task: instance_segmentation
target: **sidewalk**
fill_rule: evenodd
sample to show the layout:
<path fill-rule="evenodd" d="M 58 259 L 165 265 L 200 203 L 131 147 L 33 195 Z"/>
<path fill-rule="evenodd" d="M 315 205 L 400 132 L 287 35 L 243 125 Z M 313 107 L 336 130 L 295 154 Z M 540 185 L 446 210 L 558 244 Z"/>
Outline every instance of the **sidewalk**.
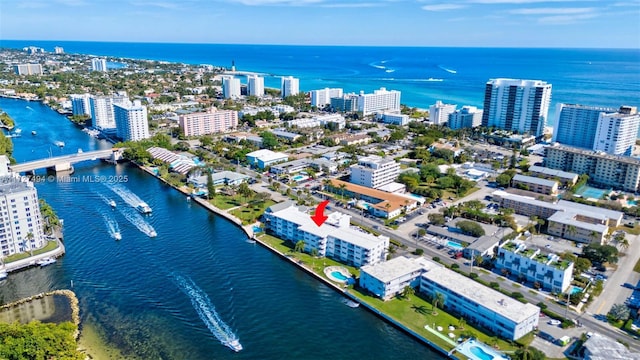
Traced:
<path fill-rule="evenodd" d="M 11 272 L 15 271 L 32 266 L 35 266 L 39 260 L 46 258 L 56 258 L 61 256 L 65 253 L 65 249 L 64 245 L 61 240 L 57 238 L 58 247 L 52 250 L 45 253 L 40 254 L 31 256 L 24 259 L 17 260 L 3 265 L 2 269 L 8 272 Z"/>

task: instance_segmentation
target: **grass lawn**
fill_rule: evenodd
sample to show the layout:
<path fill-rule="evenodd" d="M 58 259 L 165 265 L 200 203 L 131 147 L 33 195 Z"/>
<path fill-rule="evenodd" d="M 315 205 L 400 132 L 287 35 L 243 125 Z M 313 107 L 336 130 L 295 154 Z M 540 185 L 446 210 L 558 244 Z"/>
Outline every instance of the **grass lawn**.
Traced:
<path fill-rule="evenodd" d="M 638 261 L 635 265 L 633 269 L 633 271 L 640 273 L 640 260 L 638 260 Z"/>
<path fill-rule="evenodd" d="M 517 288 L 521 288 L 521 285 L 516 283 L 512 283 L 512 286 Z"/>
<path fill-rule="evenodd" d="M 265 209 L 276 203 L 272 200 L 268 200 L 263 203 L 259 205 L 246 205 L 241 208 L 235 209 L 230 212 L 233 215 L 241 219 L 243 225 L 254 223 L 260 215 L 264 213 Z"/>
<path fill-rule="evenodd" d="M 51 251 L 57 248 L 59 246 L 58 245 L 57 241 L 48 241 L 47 245 L 44 247 L 40 249 L 36 250 L 33 251 L 33 255 L 37 255 Z M 28 252 L 24 252 L 26 253 L 22 253 L 11 255 L 9 256 L 4 259 L 4 263 L 8 263 L 30 257 L 30 253 Z"/>
<path fill-rule="evenodd" d="M 235 207 L 239 206 L 242 204 L 240 202 L 233 198 L 233 197 L 221 194 L 216 194 L 214 198 L 210 200 L 210 203 L 216 207 L 220 209 L 225 210 Z"/>
<path fill-rule="evenodd" d="M 633 228 L 630 228 L 626 226 L 622 225 L 615 228 L 615 230 L 621 230 L 626 232 L 630 234 L 636 235 L 640 235 L 640 224 L 636 224 Z"/>

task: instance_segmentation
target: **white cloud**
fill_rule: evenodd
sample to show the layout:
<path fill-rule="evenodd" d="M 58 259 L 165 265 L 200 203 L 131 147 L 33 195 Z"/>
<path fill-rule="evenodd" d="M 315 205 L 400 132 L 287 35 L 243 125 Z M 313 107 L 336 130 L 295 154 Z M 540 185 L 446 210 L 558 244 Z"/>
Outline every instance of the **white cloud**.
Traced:
<path fill-rule="evenodd" d="M 543 17 L 539 18 L 537 22 L 544 24 L 559 24 L 557 25 L 572 24 L 578 22 L 582 20 L 586 20 L 594 18 L 599 15 L 592 13 L 590 14 L 585 14 L 563 15 L 559 15 Z"/>
<path fill-rule="evenodd" d="M 442 3 L 444 4 L 440 4 L 426 5 L 422 6 L 422 9 L 428 11 L 445 11 L 459 9 L 466 7 L 467 6 L 462 4 L 448 3 Z"/>
<path fill-rule="evenodd" d="M 175 3 L 170 2 L 154 1 L 135 1 L 130 4 L 137 6 L 151 7 L 155 7 L 165 9 L 177 9 L 179 6 Z"/>
<path fill-rule="evenodd" d="M 378 3 L 369 2 L 365 2 L 363 3 L 334 3 L 321 5 L 322 7 L 331 8 L 358 8 L 375 7 L 384 6 L 384 4 Z"/>
<path fill-rule="evenodd" d="M 595 1 L 593 0 L 468 0 L 467 3 L 486 4 L 521 4 L 544 3 L 550 3 L 575 2 L 582 1 L 580 2 L 589 1 Z"/>
<path fill-rule="evenodd" d="M 513 9 L 508 12 L 512 14 L 527 15 L 553 15 L 576 14 L 592 13 L 596 10 L 593 8 L 524 8 L 520 9 Z"/>
<path fill-rule="evenodd" d="M 322 3 L 324 0 L 230 0 L 230 2 L 238 3 L 249 6 L 254 6 L 275 5 L 296 5 L 300 6 L 305 5 Z"/>

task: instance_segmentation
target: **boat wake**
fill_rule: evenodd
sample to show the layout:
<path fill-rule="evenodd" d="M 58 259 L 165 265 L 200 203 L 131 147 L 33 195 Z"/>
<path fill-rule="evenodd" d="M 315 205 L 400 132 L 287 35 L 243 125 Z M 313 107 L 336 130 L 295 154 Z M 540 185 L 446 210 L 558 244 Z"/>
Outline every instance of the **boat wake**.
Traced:
<path fill-rule="evenodd" d="M 105 214 L 103 214 L 103 218 L 108 229 L 109 233 L 109 235 L 113 238 L 117 240 L 121 240 L 121 235 L 118 223 L 115 219 L 110 217 Z"/>
<path fill-rule="evenodd" d="M 186 278 L 178 275 L 174 275 L 175 280 L 179 288 L 190 298 L 192 305 L 200 318 L 204 323 L 212 334 L 224 345 L 237 352 L 243 349 L 238 337 L 233 332 L 229 326 L 221 320 L 207 294 L 194 283 L 190 278 Z"/>
<path fill-rule="evenodd" d="M 450 73 L 455 74 L 457 74 L 457 71 L 452 69 L 449 69 L 443 66 L 439 65 L 438 67 L 443 70 Z"/>
<path fill-rule="evenodd" d="M 119 210 L 126 219 L 140 231 L 150 237 L 156 237 L 157 234 L 154 228 L 147 222 L 145 220 L 140 214 L 132 209 L 119 207 Z"/>
<path fill-rule="evenodd" d="M 120 197 L 129 205 L 134 208 L 137 208 L 139 204 L 143 203 L 143 200 L 141 199 L 127 188 L 122 185 L 118 184 L 112 184 L 106 183 L 105 186 L 106 186 Z"/>

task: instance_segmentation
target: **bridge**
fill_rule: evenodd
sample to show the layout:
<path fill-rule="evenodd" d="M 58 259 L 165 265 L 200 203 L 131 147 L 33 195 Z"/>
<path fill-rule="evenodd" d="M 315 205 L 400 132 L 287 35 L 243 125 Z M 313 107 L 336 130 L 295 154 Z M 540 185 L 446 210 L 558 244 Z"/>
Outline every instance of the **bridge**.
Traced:
<path fill-rule="evenodd" d="M 10 165 L 10 170 L 15 173 L 36 171 L 38 169 L 51 168 L 57 171 L 61 171 L 70 170 L 72 164 L 89 160 L 103 159 L 107 160 L 116 161 L 121 159 L 123 149 L 108 149 L 106 150 L 98 150 L 54 157 L 26 162 L 19 164 Z"/>

